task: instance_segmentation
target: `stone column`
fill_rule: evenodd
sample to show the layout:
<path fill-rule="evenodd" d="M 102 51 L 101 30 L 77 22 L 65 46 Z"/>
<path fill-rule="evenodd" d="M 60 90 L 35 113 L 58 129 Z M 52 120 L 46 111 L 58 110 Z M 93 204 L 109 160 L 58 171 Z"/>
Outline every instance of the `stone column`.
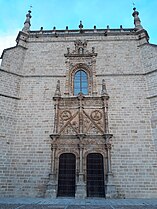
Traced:
<path fill-rule="evenodd" d="M 82 139 L 86 136 L 83 135 L 79 135 L 80 140 L 80 144 L 78 145 L 79 149 L 79 172 L 78 181 L 76 187 L 76 192 L 75 197 L 78 198 L 85 198 L 86 196 L 86 185 L 84 181 L 84 177 L 85 175 L 83 169 L 83 151 L 84 147 L 83 144 L 81 144 Z"/>

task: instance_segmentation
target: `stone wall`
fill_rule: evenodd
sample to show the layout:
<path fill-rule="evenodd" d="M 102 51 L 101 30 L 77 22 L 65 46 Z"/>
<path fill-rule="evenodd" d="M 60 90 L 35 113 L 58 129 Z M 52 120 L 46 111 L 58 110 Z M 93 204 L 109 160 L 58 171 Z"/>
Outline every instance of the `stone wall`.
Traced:
<path fill-rule="evenodd" d="M 4 57 L 6 58 L 2 59 L 1 68 L 2 69 L 6 70 L 6 71 L 18 74 L 21 74 L 22 67 L 25 55 L 25 52 L 26 48 L 19 46 L 15 46 L 17 47 L 13 47 L 3 51 L 2 58 Z"/>
<path fill-rule="evenodd" d="M 78 36 L 77 40 L 81 39 L 82 41 L 87 40 L 88 44 L 88 48 L 89 52 L 95 46 L 95 52 L 98 53 L 97 60 L 97 74 L 105 74 L 138 73 L 143 73 L 143 69 L 141 68 L 140 55 L 139 57 L 140 52 L 137 42 L 130 37 L 125 38 L 123 39 L 114 37 L 110 38 L 103 37 L 99 38 L 100 37 Z M 43 38 L 32 39 L 27 45 L 28 49 L 25 58 L 24 62 L 23 69 L 25 75 L 65 75 L 65 58 L 64 56 L 67 52 L 67 48 L 70 48 L 70 52 L 74 50 L 74 41 L 77 39 L 74 37 L 64 38 L 58 37 L 60 38 L 56 38 L 52 37 L 45 41 Z M 115 42 L 115 38 L 118 40 Z"/>
<path fill-rule="evenodd" d="M 152 110 L 151 116 L 151 120 L 152 130 L 154 141 L 156 145 L 156 150 L 157 148 L 157 45 L 150 45 L 146 44 L 146 45 L 141 46 L 141 51 L 142 61 L 146 75 L 148 89 L 148 93 L 147 98 L 149 100 L 151 107 L 151 112 Z"/>
<path fill-rule="evenodd" d="M 21 91 L 20 95 L 21 99 L 18 104 L 18 123 L 16 131 L 16 136 L 13 147 L 15 163 L 14 166 L 16 170 L 16 181 L 14 182 L 17 186 L 15 192 L 15 196 L 26 196 L 35 197 L 44 196 L 44 192 L 46 189 L 46 185 L 48 180 L 48 176 L 50 172 L 51 154 L 50 137 L 48 136 L 52 133 L 53 127 L 53 104 L 52 99 L 55 83 L 55 78 L 44 78 L 36 77 L 34 78 L 24 78 L 21 87 Z"/>
<path fill-rule="evenodd" d="M 156 164 L 156 155 L 154 143 L 152 136 L 150 120 L 151 116 L 151 111 L 149 102 L 147 99 L 147 88 L 146 81 L 144 76 L 119 76 L 121 77 L 108 78 L 108 91 L 110 96 L 109 105 L 109 119 L 110 131 L 113 135 L 113 139 L 112 141 L 113 145 L 112 154 L 112 166 L 115 179 L 119 194 L 128 198 L 131 197 L 135 198 L 150 197 L 155 197 L 156 191 L 156 172 L 157 172 L 155 164 Z"/>
<path fill-rule="evenodd" d="M 15 136 L 16 122 L 17 100 L 15 99 L 10 98 L 6 97 L 0 95 L 0 186 L 1 184 L 0 195 L 3 196 L 8 196 L 13 195 L 13 193 L 15 186 L 14 181 L 15 175 L 15 171 L 13 172 L 11 168 L 13 160 L 13 154 L 12 156 L 13 151 L 13 147 Z"/>
<path fill-rule="evenodd" d="M 21 77 L 14 74 L 9 73 L 5 71 L 1 70 L 0 72 L 1 86 L 0 90 L 0 94 L 2 94 L 9 97 L 14 97 L 19 98 L 20 85 Z"/>
<path fill-rule="evenodd" d="M 12 171 L 12 165 L 14 161 L 13 156 L 13 147 L 14 141 L 16 134 L 15 134 L 17 119 L 17 107 L 19 99 L 19 95 L 21 78 L 15 74 L 13 73 L 9 73 L 6 71 L 1 69 L 0 72 L 0 168 L 0 184 L 1 186 L 0 195 L 8 196 L 13 195 L 13 193 L 15 186 L 14 181 L 15 175 L 15 171 Z"/>

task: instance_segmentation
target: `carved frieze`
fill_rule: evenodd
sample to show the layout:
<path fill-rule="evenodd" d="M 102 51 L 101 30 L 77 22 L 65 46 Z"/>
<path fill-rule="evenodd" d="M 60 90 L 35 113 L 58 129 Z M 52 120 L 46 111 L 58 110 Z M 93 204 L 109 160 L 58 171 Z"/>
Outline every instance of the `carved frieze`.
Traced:
<path fill-rule="evenodd" d="M 56 119 L 55 126 L 58 126 L 53 130 L 57 130 L 56 134 L 63 135 L 75 135 L 75 136 L 80 134 L 91 135 L 102 135 L 106 133 L 106 113 L 104 108 L 105 102 L 108 98 L 108 97 L 102 99 L 101 97 L 91 97 L 83 96 L 81 93 L 80 95 L 73 97 L 61 97 L 56 101 L 54 101 L 59 103 L 55 106 L 57 107 L 56 114 Z"/>

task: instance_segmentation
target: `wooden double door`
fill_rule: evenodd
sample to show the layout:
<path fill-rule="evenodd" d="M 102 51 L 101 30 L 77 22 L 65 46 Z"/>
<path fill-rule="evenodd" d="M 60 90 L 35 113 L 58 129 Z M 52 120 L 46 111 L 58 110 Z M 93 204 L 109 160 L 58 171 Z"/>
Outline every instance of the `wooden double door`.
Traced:
<path fill-rule="evenodd" d="M 87 192 L 87 197 L 105 197 L 104 180 L 104 166 L 103 157 L 101 154 L 97 153 L 92 153 L 87 155 L 87 164 L 86 168 L 87 176 L 86 180 L 87 186 L 86 184 Z M 74 154 L 70 153 L 65 153 L 60 155 L 59 162 L 59 166 L 58 187 L 58 196 L 63 197 L 75 197 L 76 183 L 76 158 Z"/>

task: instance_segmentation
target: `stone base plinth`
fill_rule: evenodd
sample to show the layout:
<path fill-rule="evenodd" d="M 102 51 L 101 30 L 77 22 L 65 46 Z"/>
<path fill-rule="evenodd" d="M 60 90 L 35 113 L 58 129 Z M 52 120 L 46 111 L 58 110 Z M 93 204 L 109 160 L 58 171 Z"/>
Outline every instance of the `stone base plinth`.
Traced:
<path fill-rule="evenodd" d="M 112 173 L 108 173 L 107 178 L 107 182 L 105 190 L 106 194 L 106 199 L 113 198 L 117 198 L 118 196 L 116 188 L 114 184 L 113 175 Z"/>
<path fill-rule="evenodd" d="M 50 177 L 50 179 L 47 185 L 47 187 L 45 195 L 46 198 L 56 198 L 57 196 L 57 185 L 55 181 L 54 182 L 55 175 L 51 174 Z"/>
<path fill-rule="evenodd" d="M 79 181 L 76 186 L 76 189 L 75 198 L 82 198 L 82 199 L 86 198 L 86 185 L 83 180 L 83 176 L 85 176 L 83 174 L 79 174 Z"/>

